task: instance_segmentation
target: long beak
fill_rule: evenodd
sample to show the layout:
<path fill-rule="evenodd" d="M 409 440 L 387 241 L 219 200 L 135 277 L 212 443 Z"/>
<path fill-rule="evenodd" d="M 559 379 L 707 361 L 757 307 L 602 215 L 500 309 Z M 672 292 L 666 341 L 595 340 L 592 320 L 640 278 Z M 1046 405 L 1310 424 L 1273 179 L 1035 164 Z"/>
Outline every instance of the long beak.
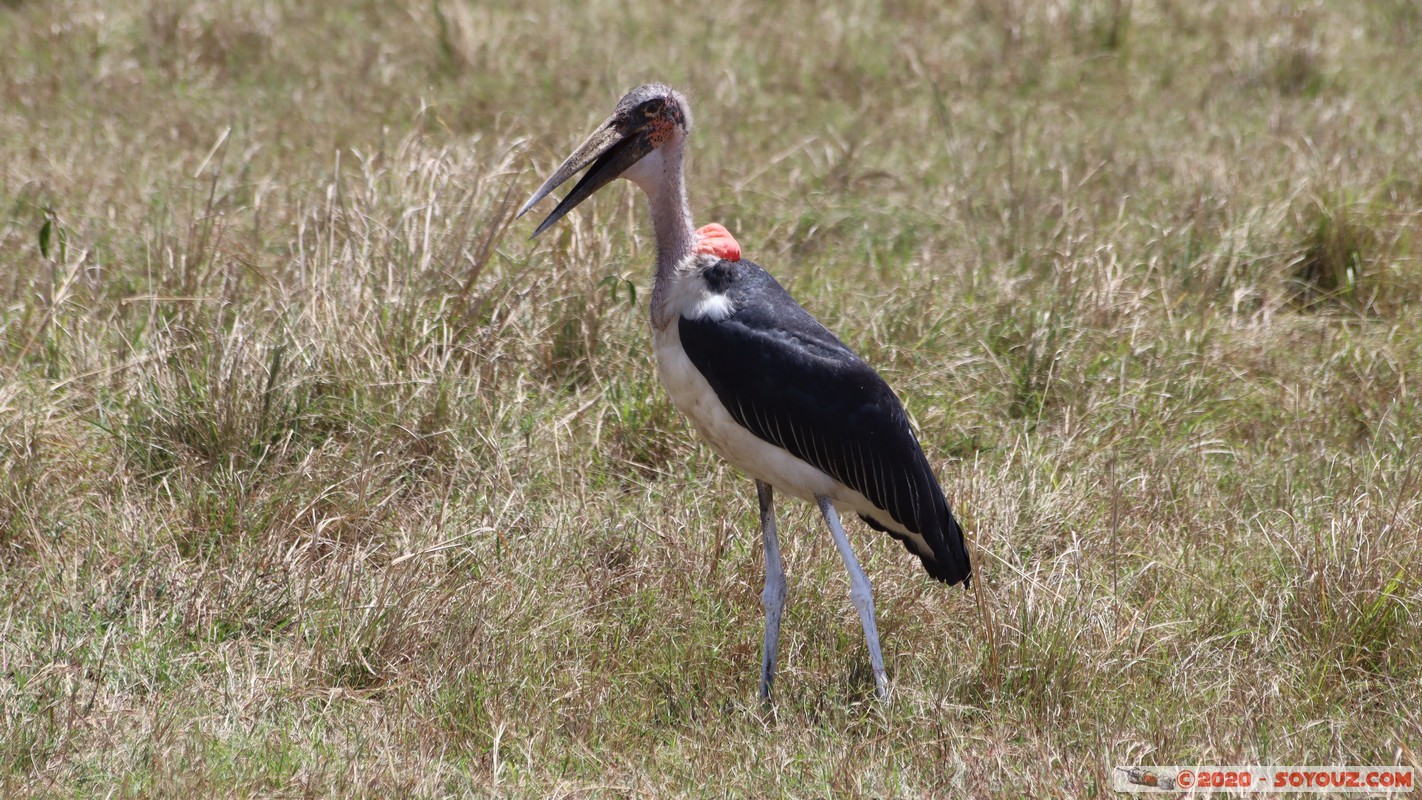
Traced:
<path fill-rule="evenodd" d="M 626 134 L 619 132 L 614 120 L 610 118 L 566 159 L 563 163 L 542 185 L 517 213 L 522 217 L 530 208 L 590 163 L 592 167 L 588 171 L 554 210 L 537 228 L 530 238 L 536 237 L 601 188 L 619 176 L 655 147 L 642 129 Z"/>

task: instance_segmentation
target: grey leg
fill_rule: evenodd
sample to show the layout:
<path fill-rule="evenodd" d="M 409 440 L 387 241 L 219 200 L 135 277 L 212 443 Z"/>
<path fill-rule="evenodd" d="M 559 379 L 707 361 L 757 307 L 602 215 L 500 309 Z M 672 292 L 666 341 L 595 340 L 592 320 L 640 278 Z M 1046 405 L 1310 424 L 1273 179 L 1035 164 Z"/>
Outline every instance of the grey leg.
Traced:
<path fill-rule="evenodd" d="M 830 530 L 850 577 L 850 597 L 859 613 L 866 638 L 878 697 L 882 700 L 888 699 L 888 682 L 881 652 L 874 611 L 871 584 L 858 563 L 843 530 L 837 512 L 828 497 L 820 496 L 816 500 Z"/>
<path fill-rule="evenodd" d="M 760 690 L 761 699 L 769 703 L 776 665 L 780 627 L 786 596 L 786 580 L 777 537 L 772 485 L 758 480 L 756 484 L 758 495 L 763 538 L 766 575 L 762 601 L 766 616 L 766 624 Z"/>

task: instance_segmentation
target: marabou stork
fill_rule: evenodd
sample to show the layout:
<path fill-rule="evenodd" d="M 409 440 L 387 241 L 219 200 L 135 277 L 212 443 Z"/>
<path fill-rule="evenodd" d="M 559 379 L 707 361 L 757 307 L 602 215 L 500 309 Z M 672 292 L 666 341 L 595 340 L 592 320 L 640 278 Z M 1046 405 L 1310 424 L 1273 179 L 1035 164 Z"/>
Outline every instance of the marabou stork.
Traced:
<path fill-rule="evenodd" d="M 850 576 L 850 594 L 864 629 L 878 696 L 886 699 L 888 686 L 876 625 L 870 584 L 853 553 L 835 509 L 855 511 L 868 525 L 901 541 L 933 578 L 950 585 L 969 582 L 971 567 L 961 530 L 913 432 L 903 406 L 882 378 L 803 308 L 762 267 L 741 258 L 739 244 L 718 224 L 694 230 L 684 187 L 683 160 L 692 121 L 686 97 L 662 84 L 647 84 L 625 94 L 610 117 L 549 177 L 520 210 L 519 217 L 586 166 L 589 170 L 532 234 L 536 237 L 601 188 L 620 176 L 637 184 L 648 196 L 657 249 L 650 320 L 660 377 L 673 402 L 720 455 L 756 480 L 767 574 L 762 599 L 767 620 L 759 693 L 769 702 L 787 586 L 777 538 L 772 488 L 817 503 Z"/>

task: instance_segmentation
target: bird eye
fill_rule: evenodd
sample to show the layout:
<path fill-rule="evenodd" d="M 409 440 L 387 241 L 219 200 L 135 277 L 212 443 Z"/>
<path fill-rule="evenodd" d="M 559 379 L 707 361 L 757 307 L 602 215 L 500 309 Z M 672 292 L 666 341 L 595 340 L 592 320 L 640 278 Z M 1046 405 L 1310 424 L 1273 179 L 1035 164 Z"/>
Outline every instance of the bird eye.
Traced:
<path fill-rule="evenodd" d="M 643 104 L 643 112 L 646 117 L 654 117 L 659 115 L 663 112 L 664 106 L 664 101 L 659 98 L 654 98 Z"/>

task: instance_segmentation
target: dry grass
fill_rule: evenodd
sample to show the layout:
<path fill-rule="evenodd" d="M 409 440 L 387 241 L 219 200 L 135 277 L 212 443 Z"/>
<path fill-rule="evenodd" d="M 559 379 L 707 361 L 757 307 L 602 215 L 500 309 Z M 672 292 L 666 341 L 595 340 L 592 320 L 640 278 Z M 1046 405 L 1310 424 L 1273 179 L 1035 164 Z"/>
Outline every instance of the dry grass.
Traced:
<path fill-rule="evenodd" d="M 1422 750 L 1422 409 L 1415 378 L 1422 369 L 1422 168 L 1415 54 L 1422 22 L 1411 2 L 1219 3 L 1129 0 L 926 2 L 699 6 L 493 3 L 91 2 L 0 2 L 0 788 L 5 796 L 647 795 L 1105 797 L 1112 763 L 1408 763 Z M 699 221 L 720 220 L 818 316 L 878 366 L 905 398 L 943 480 L 974 534 L 980 593 L 932 586 L 891 540 L 852 531 L 874 584 L 896 698 L 879 709 L 838 558 L 808 510 L 784 503 L 790 594 L 776 714 L 756 703 L 761 577 L 751 484 L 701 447 L 655 383 L 645 323 L 650 234 L 633 190 L 608 191 L 535 245 L 508 212 L 626 88 L 652 78 L 687 87 L 698 113 L 690 184 Z"/>

